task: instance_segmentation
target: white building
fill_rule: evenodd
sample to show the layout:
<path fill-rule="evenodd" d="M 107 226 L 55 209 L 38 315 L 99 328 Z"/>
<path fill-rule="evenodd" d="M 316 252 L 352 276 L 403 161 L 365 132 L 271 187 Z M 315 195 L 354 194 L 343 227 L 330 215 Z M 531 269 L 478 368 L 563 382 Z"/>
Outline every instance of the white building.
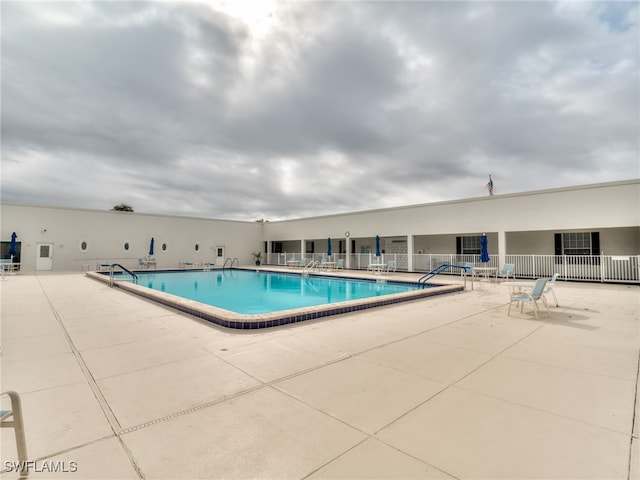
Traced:
<path fill-rule="evenodd" d="M 2 259 L 7 257 L 12 232 L 17 232 L 19 269 L 25 273 L 41 270 L 76 271 L 91 270 L 102 264 L 120 263 L 128 268 L 137 268 L 139 259 L 148 254 L 152 237 L 157 268 L 175 268 L 186 263 L 197 265 L 212 261 L 221 266 L 227 258 L 238 258 L 240 265 L 253 264 L 252 251 L 265 251 L 267 263 L 284 265 L 291 259 L 317 259 L 327 255 L 327 239 L 331 238 L 333 256 L 344 259 L 347 268 L 363 268 L 375 252 L 375 237 L 379 235 L 382 260 L 394 259 L 399 270 L 428 271 L 438 264 L 477 260 L 480 235 L 487 233 L 492 267 L 514 262 L 520 276 L 540 276 L 559 271 L 564 279 L 573 279 L 638 282 L 640 251 L 640 179 L 630 180 L 484 197 L 264 223 L 10 204 L 2 204 Z"/>

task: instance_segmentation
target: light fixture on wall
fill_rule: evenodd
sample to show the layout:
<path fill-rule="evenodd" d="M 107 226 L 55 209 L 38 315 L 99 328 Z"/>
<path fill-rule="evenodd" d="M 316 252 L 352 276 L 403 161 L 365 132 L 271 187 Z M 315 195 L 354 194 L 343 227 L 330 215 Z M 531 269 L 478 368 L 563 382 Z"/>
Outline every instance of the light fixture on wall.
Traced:
<path fill-rule="evenodd" d="M 349 231 L 345 231 L 344 235 L 347 239 L 348 238 L 350 237 L 350 233 Z"/>
<path fill-rule="evenodd" d="M 46 233 L 47 231 L 46 227 L 45 229 L 44 227 L 41 231 L 41 233 Z"/>

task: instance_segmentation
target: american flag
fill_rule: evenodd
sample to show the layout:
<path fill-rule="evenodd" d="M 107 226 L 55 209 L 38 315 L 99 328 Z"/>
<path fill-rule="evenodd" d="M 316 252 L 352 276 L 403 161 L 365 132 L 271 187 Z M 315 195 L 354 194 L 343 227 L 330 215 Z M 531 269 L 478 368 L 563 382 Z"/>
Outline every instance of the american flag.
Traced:
<path fill-rule="evenodd" d="M 486 185 L 486 187 L 488 191 L 490 196 L 493 196 L 494 194 L 494 185 L 490 174 L 489 177 L 489 181 Z"/>

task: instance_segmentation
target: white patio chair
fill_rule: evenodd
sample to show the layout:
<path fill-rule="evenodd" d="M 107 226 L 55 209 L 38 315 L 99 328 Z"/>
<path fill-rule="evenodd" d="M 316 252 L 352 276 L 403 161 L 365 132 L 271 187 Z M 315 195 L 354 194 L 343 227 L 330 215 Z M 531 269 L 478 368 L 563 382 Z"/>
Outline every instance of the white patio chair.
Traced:
<path fill-rule="evenodd" d="M 13 428 L 15 435 L 18 460 L 22 466 L 21 474 L 27 473 L 27 451 L 23 417 L 21 402 L 19 394 L 13 390 L 0 393 L 0 397 L 6 395 L 11 399 L 11 410 L 0 410 L 0 428 Z"/>
<path fill-rule="evenodd" d="M 545 295 L 549 293 L 551 293 L 552 294 L 554 299 L 555 305 L 557 308 L 559 306 L 557 298 L 554 289 L 555 283 L 558 277 L 559 277 L 559 273 L 554 273 L 554 274 L 551 278 L 547 283 L 543 293 Z"/>
<path fill-rule="evenodd" d="M 531 301 L 534 305 L 534 311 L 536 319 L 538 319 L 538 313 L 539 309 L 538 304 L 538 300 L 542 301 L 546 308 L 550 318 L 551 314 L 544 293 L 545 287 L 547 283 L 547 278 L 539 278 L 536 282 L 532 290 L 530 291 L 516 291 L 512 293 L 510 300 L 508 314 L 509 315 L 513 303 L 520 303 L 520 312 L 523 312 L 524 303 Z"/>
<path fill-rule="evenodd" d="M 498 278 L 503 278 L 507 280 L 508 280 L 510 276 L 511 278 L 515 280 L 514 271 L 514 264 L 504 264 L 502 270 L 497 273 Z"/>

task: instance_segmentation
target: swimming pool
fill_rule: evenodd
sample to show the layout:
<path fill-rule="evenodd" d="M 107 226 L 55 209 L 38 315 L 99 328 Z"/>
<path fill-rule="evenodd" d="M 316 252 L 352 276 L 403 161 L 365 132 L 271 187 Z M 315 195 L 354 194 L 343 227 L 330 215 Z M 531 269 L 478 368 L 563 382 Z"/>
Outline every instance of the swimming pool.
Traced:
<path fill-rule="evenodd" d="M 129 275 L 117 276 L 116 286 L 224 327 L 249 329 L 270 327 L 416 299 L 439 294 L 462 290 L 463 286 L 430 286 L 424 289 L 416 283 L 339 277 L 322 275 L 306 275 L 259 270 L 230 269 L 232 270 L 137 272 L 139 283 L 133 284 Z M 104 281 L 108 280 L 107 275 L 91 272 L 90 276 Z"/>
<path fill-rule="evenodd" d="M 395 282 L 379 282 L 350 278 L 342 278 L 244 270 L 227 270 L 214 271 L 195 271 L 162 273 L 150 272 L 138 273 L 138 285 L 221 308 L 240 314 L 260 314 L 380 296 L 413 291 L 421 288 L 415 284 Z"/>

